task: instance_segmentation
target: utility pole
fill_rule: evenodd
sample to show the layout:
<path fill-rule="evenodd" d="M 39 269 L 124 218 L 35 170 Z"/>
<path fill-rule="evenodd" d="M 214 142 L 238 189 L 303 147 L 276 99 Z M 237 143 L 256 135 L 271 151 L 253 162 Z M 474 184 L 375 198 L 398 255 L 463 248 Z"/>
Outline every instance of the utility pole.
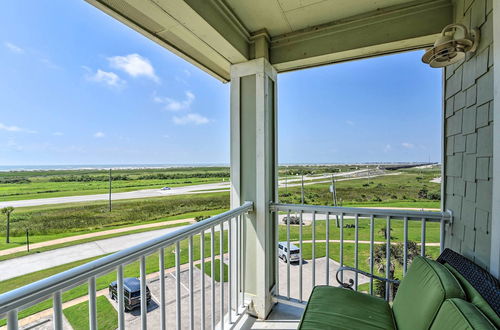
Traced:
<path fill-rule="evenodd" d="M 111 200 L 112 192 L 112 170 L 110 167 L 109 172 L 109 212 L 113 211 L 112 210 L 112 198 Z"/>
<path fill-rule="evenodd" d="M 302 175 L 301 178 L 302 178 L 301 187 L 301 203 L 304 204 L 304 175 Z"/>
<path fill-rule="evenodd" d="M 29 246 L 29 229 L 26 229 L 26 235 L 27 249 L 28 253 L 30 251 Z"/>

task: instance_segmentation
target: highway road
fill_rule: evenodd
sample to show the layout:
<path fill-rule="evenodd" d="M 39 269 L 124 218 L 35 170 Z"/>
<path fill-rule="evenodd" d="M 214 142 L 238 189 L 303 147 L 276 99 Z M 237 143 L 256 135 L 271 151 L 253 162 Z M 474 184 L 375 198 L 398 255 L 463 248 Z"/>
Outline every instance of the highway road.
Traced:
<path fill-rule="evenodd" d="M 177 187 L 173 187 L 169 190 L 154 189 L 136 190 L 136 191 L 112 193 L 112 200 L 119 200 L 158 197 L 191 194 L 199 194 L 225 191 L 230 189 L 230 182 L 221 182 L 219 183 L 212 183 Z M 22 207 L 69 203 L 97 201 L 101 201 L 108 200 L 109 196 L 106 192 L 106 194 L 101 194 L 74 196 L 59 197 L 36 199 L 0 202 L 0 209 L 9 206 L 18 207 Z M 349 172 L 333 174 L 337 181 L 367 178 L 389 174 L 381 170 L 370 169 L 366 170 L 364 169 Z M 304 176 L 304 185 L 308 185 L 322 183 L 329 183 L 331 179 L 331 174 L 327 174 L 316 176 Z M 281 179 L 279 183 L 280 187 L 292 187 L 301 185 L 301 177 L 289 177 L 286 181 Z M 394 175 L 400 173 L 390 173 Z"/>

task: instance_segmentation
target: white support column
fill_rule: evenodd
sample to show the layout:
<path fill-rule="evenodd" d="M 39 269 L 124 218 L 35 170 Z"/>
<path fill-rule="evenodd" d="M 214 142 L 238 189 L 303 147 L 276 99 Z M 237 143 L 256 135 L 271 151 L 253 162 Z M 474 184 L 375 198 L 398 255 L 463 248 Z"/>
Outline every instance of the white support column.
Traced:
<path fill-rule="evenodd" d="M 231 207 L 236 207 L 247 201 L 254 201 L 254 210 L 243 222 L 245 235 L 244 239 L 245 243 L 244 251 L 246 263 L 241 270 L 245 270 L 245 293 L 246 299 L 249 303 L 249 311 L 259 318 L 264 319 L 272 308 L 272 299 L 271 290 L 274 285 L 275 259 L 275 237 L 274 232 L 276 222 L 269 209 L 269 203 L 277 199 L 277 172 L 276 85 L 277 73 L 265 57 L 249 61 L 231 66 Z"/>
<path fill-rule="evenodd" d="M 494 107 L 493 116 L 494 120 L 493 131 L 493 186 L 491 226 L 490 272 L 499 279 L 500 275 L 500 1 L 493 1 L 493 33 L 494 81 Z"/>

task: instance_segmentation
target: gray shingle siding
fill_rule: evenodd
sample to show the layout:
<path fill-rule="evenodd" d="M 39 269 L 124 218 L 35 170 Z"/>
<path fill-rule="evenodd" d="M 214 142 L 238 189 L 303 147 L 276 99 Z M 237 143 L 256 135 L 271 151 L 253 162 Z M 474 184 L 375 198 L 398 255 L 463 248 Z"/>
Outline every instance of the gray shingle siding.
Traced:
<path fill-rule="evenodd" d="M 454 217 L 454 226 L 447 227 L 445 245 L 465 255 L 486 268 L 489 266 L 491 234 L 492 188 L 493 118 L 492 114 L 493 104 L 493 60 L 492 39 L 493 31 L 492 0 L 457 0 L 455 8 L 455 17 L 457 22 L 480 29 L 481 33 L 481 41 L 477 53 L 467 57 L 465 62 L 450 66 L 445 69 L 444 132 L 445 136 L 444 201 L 444 208 L 452 210 Z"/>

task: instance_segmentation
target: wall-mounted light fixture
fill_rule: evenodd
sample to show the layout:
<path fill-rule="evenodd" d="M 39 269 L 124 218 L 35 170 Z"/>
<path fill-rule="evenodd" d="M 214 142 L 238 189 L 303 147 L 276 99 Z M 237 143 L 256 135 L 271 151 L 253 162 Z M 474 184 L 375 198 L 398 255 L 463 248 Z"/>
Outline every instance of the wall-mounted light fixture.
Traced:
<path fill-rule="evenodd" d="M 468 30 L 463 24 L 450 24 L 443 29 L 440 36 L 436 41 L 433 47 L 427 50 L 423 56 L 422 61 L 434 68 L 444 67 L 458 62 L 465 58 L 466 53 L 473 52 L 476 50 L 479 42 L 479 31 L 475 29 Z"/>

